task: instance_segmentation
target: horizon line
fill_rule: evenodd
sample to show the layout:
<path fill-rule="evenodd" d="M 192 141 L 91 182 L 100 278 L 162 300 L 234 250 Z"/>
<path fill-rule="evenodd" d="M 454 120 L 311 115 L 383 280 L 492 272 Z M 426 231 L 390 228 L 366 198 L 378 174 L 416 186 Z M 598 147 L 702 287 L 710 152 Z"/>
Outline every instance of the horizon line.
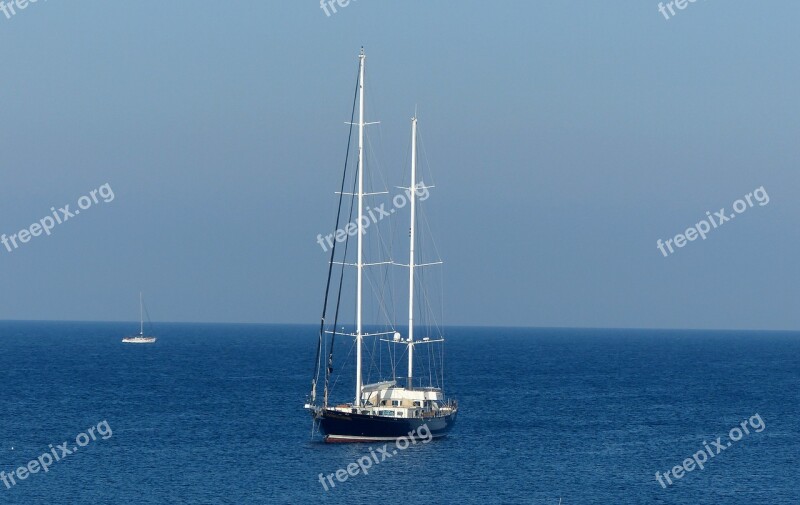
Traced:
<path fill-rule="evenodd" d="M 746 328 L 739 329 L 729 328 L 687 328 L 665 327 L 632 327 L 596 326 L 549 326 L 515 325 L 477 324 L 452 324 L 441 326 L 445 328 L 481 328 L 559 330 L 622 330 L 629 331 L 633 330 L 656 331 L 700 331 L 723 332 L 765 332 L 800 333 L 800 329 L 780 329 Z M 234 322 L 182 321 L 155 321 L 156 324 L 234 325 L 269 326 L 306 326 L 317 327 L 317 323 L 257 322 Z M 107 323 L 126 324 L 136 322 L 132 320 L 128 321 L 122 320 L 93 320 L 41 319 L 0 319 L 0 323 L 12 322 L 31 323 Z M 401 328 L 407 327 L 407 325 L 396 325 Z M 372 326 L 382 326 L 380 325 L 368 325 Z"/>

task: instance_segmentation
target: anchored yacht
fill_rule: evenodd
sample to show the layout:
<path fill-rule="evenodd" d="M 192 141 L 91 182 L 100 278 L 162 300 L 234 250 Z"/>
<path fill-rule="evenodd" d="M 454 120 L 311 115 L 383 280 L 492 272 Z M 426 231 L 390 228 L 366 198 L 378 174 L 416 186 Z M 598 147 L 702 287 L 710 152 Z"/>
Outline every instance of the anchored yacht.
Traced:
<path fill-rule="evenodd" d="M 332 244 L 324 302 L 316 354 L 315 372 L 312 379 L 311 392 L 305 406 L 313 416 L 315 429 L 321 430 L 326 442 L 359 442 L 393 440 L 403 437 L 420 438 L 420 429 L 434 437 L 444 437 L 454 425 L 458 411 L 457 401 L 446 398 L 443 388 L 443 370 L 440 383 L 433 384 L 433 373 L 427 374 L 428 384 L 415 385 L 414 368 L 415 349 L 424 346 L 444 345 L 439 326 L 421 325 L 416 327 L 414 294 L 421 289 L 415 283 L 419 268 L 442 264 L 438 261 L 416 263 L 415 255 L 418 193 L 433 187 L 417 181 L 417 135 L 418 120 L 416 113 L 411 120 L 411 169 L 410 186 L 402 188 L 408 200 L 410 215 L 408 264 L 399 264 L 393 261 L 369 263 L 364 260 L 364 241 L 366 217 L 364 207 L 364 197 L 380 193 L 365 193 L 364 132 L 367 125 L 376 123 L 365 123 L 365 56 L 363 48 L 359 56 L 358 75 L 353 107 L 353 117 L 358 103 L 358 122 L 350 121 L 352 139 L 353 125 L 358 127 L 358 160 L 351 193 L 344 192 L 348 165 L 346 158 L 335 229 L 340 230 L 342 209 L 357 210 L 352 222 L 357 231 L 352 239 L 349 233 L 338 247 L 345 251 L 341 261 L 337 261 L 337 243 Z M 363 321 L 364 269 L 386 264 L 408 268 L 408 323 L 406 336 L 393 328 L 383 331 L 372 331 Z M 354 395 L 352 401 L 331 404 L 334 342 L 337 336 L 353 340 L 355 348 Z M 407 353 L 406 377 L 398 378 L 396 362 L 392 367 L 392 375 L 386 379 L 364 385 L 364 339 L 375 339 L 390 348 L 388 354 L 394 358 Z M 355 268 L 355 322 L 350 332 L 340 325 L 339 318 L 345 268 Z M 317 398 L 317 385 L 324 367 L 324 388 L 322 398 Z M 347 261 L 346 256 L 352 240 L 356 241 L 355 260 Z M 342 206 L 343 196 L 349 196 L 351 201 Z M 342 269 L 334 275 L 334 265 Z M 424 355 L 431 361 L 432 352 Z M 336 308 L 329 311 L 329 304 Z M 420 331 L 425 336 L 418 338 Z"/>

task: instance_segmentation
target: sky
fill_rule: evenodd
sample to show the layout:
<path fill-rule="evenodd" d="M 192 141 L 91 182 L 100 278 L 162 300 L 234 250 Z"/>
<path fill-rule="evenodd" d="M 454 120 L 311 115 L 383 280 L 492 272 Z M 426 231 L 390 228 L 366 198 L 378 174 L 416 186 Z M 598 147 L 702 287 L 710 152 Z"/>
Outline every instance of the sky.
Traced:
<path fill-rule="evenodd" d="M 367 120 L 382 122 L 369 130 L 376 157 L 391 183 L 407 172 L 409 120 L 417 106 L 426 154 L 437 186 L 430 200 L 437 246 L 443 259 L 445 325 L 796 330 L 800 327 L 799 165 L 800 3 L 792 1 L 699 0 L 670 15 L 654 1 L 354 1 L 327 16 L 317 1 L 48 1 L 0 16 L 3 85 L 0 94 L 0 233 L 40 232 L 17 248 L 0 245 L 0 319 L 132 321 L 138 317 L 138 292 L 144 291 L 152 320 L 194 322 L 317 323 L 321 307 L 327 260 L 315 237 L 330 232 L 346 143 L 359 48 L 367 53 Z M 754 206 L 665 256 L 657 247 L 718 211 L 762 187 L 770 201 Z M 73 213 L 82 197 L 106 184 L 89 207 L 45 232 L 30 227 L 69 203 Z"/>

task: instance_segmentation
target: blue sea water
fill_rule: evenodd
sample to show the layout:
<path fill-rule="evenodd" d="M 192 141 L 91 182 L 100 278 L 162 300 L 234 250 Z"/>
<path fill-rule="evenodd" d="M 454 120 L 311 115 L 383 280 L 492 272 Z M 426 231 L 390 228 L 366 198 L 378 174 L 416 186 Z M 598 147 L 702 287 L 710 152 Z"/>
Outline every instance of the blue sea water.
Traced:
<path fill-rule="evenodd" d="M 136 324 L 53 322 L 0 322 L 0 470 L 8 473 L 68 440 L 105 420 L 114 432 L 109 439 L 98 438 L 73 454 L 9 488 L 0 483 L 0 504 L 161 504 L 386 503 L 575 504 L 798 504 L 800 492 L 796 479 L 800 465 L 800 333 L 621 330 L 448 328 L 447 391 L 459 399 L 460 411 L 455 431 L 447 439 L 413 445 L 369 469 L 326 491 L 317 479 L 360 459 L 380 444 L 328 445 L 311 439 L 311 421 L 302 407 L 309 385 L 316 334 L 313 326 L 160 324 L 155 346 L 122 345 L 119 340 Z M 664 490 L 653 477 L 678 465 L 718 437 L 728 441 L 729 431 L 758 413 L 763 431 L 750 433 Z"/>

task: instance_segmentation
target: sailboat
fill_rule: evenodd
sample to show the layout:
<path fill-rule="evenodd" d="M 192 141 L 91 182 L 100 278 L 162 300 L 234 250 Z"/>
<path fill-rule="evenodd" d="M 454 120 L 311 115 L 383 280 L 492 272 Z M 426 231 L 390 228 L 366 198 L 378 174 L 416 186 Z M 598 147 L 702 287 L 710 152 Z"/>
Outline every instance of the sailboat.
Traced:
<path fill-rule="evenodd" d="M 389 263 L 409 268 L 408 319 L 406 338 L 396 329 L 386 332 L 370 332 L 363 320 L 363 272 L 365 268 L 382 263 L 364 263 L 364 197 L 373 193 L 364 193 L 364 127 L 371 123 L 365 123 L 364 93 L 365 57 L 363 47 L 359 57 L 357 88 L 359 116 L 358 123 L 350 122 L 352 136 L 352 126 L 358 125 L 358 161 L 353 193 L 344 193 L 345 176 L 343 175 L 339 209 L 341 213 L 342 195 L 349 195 L 357 201 L 357 215 L 352 222 L 357 224 L 357 256 L 355 263 L 335 262 L 335 243 L 331 251 L 326 292 L 316 354 L 315 374 L 312 379 L 311 392 L 304 407 L 312 414 L 315 429 L 319 429 L 326 442 L 363 442 L 444 437 L 455 424 L 458 411 L 457 401 L 445 397 L 443 389 L 443 375 L 441 385 L 414 386 L 414 352 L 417 346 L 443 343 L 443 338 L 426 336 L 415 340 L 415 269 L 442 262 L 415 264 L 415 217 L 418 190 L 424 187 L 422 182 L 417 183 L 417 118 L 415 114 L 411 122 L 412 132 L 411 179 L 409 188 L 404 188 L 410 204 L 409 264 Z M 408 358 L 405 384 L 401 385 L 396 375 L 396 366 L 392 366 L 393 378 L 363 385 L 363 355 L 365 337 L 383 337 L 378 339 L 390 346 L 405 348 Z M 333 371 L 333 340 L 337 335 L 354 338 L 355 351 L 355 396 L 351 402 L 333 404 L 329 403 L 331 375 Z M 338 302 L 341 298 L 343 276 L 340 277 L 335 314 L 332 325 L 325 319 L 331 287 L 331 276 L 334 264 L 356 268 L 355 327 L 350 333 L 338 327 L 339 307 Z M 324 367 L 324 391 L 321 401 L 317 398 L 317 386 L 322 366 L 323 348 L 328 349 L 326 338 L 331 335 L 330 351 Z M 356 202 L 350 201 L 351 214 Z M 344 248 L 347 255 L 347 244 L 345 240 Z M 355 100 L 354 96 L 353 117 L 355 113 Z"/>
<path fill-rule="evenodd" d="M 123 343 L 141 344 L 155 343 L 157 339 L 153 336 L 145 336 L 143 329 L 143 301 L 142 294 L 140 291 L 140 332 L 138 335 L 125 337 L 122 340 Z"/>

